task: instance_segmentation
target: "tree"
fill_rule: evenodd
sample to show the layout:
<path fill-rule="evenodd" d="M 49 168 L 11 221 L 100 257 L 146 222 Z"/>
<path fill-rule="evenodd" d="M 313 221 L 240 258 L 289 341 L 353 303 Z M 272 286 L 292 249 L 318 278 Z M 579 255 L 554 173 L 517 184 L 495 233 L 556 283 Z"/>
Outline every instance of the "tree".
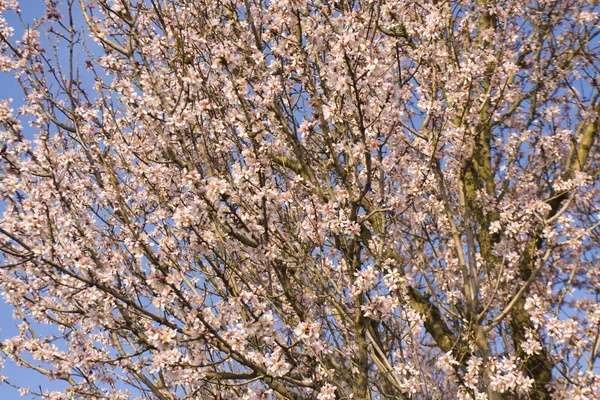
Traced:
<path fill-rule="evenodd" d="M 68 385 L 62 392 L 36 393 L 47 398 L 258 399 L 588 399 L 600 397 L 599 157 L 600 62 L 597 0 L 342 0 L 335 2 L 316 0 L 68 0 L 66 4 L 46 0 L 46 17 L 26 26 L 23 38 L 15 39 L 4 17 L 0 20 L 1 70 L 14 73 L 23 88 L 24 105 L 15 112 L 7 99 L 0 104 L 0 191 L 6 208 L 0 223 L 1 283 L 4 299 L 14 306 L 20 334 L 1 343 L 2 355 Z M 0 13 L 19 8 L 17 1 L 1 0 Z M 36 137 L 28 136 L 21 124 L 28 119 Z"/>

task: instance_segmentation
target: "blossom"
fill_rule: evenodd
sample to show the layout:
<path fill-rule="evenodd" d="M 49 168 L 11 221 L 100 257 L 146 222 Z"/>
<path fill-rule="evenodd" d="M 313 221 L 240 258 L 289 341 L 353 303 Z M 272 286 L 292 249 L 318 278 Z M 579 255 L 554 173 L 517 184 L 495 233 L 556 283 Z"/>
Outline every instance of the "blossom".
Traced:
<path fill-rule="evenodd" d="M 319 337 L 320 328 L 320 324 L 314 322 L 306 321 L 307 322 L 302 322 L 298 324 L 298 326 L 294 329 L 294 333 L 298 338 L 300 340 L 305 340 L 309 342 L 313 341 Z"/>
<path fill-rule="evenodd" d="M 492 373 L 491 382 L 491 387 L 500 393 L 511 392 L 522 394 L 529 392 L 534 382 L 532 379 L 524 375 L 522 371 L 517 367 L 517 363 L 519 360 L 515 357 L 507 358 L 506 358 L 492 360 L 490 369 Z"/>
<path fill-rule="evenodd" d="M 157 330 L 148 337 L 154 344 L 158 349 L 166 349 L 170 347 L 175 344 L 175 340 L 177 336 L 177 332 L 175 330 L 165 327 L 161 327 L 163 328 Z"/>
<path fill-rule="evenodd" d="M 538 340 L 536 340 L 534 335 L 534 331 L 528 329 L 526 332 L 526 341 L 521 344 L 521 347 L 526 354 L 531 355 L 538 354 L 542 349 L 542 347 Z"/>
<path fill-rule="evenodd" d="M 377 274 L 374 268 L 371 266 L 356 273 L 355 272 L 356 279 L 353 284 L 352 293 L 353 296 L 357 296 L 364 293 L 370 289 L 375 283 L 376 278 Z"/>
<path fill-rule="evenodd" d="M 329 384 L 325 384 L 319 391 L 317 398 L 319 400 L 334 400 L 336 399 L 335 392 L 335 387 Z"/>
<path fill-rule="evenodd" d="M 9 100 L 0 100 L 0 294 L 15 311 L 15 334 L 0 341 L 0 358 L 66 383 L 61 391 L 38 394 L 50 398 L 130 398 L 132 392 L 167 398 L 182 396 L 251 399 L 313 397 L 321 400 L 383 398 L 394 393 L 412 397 L 483 399 L 493 390 L 511 397 L 600 398 L 600 379 L 595 372 L 600 307 L 597 303 L 600 197 L 597 127 L 600 100 L 592 91 L 598 88 L 596 0 L 487 3 L 474 0 L 435 2 L 357 0 L 163 1 L 111 0 L 78 2 L 47 0 L 39 20 L 12 18 L 21 1 L 0 0 L 0 69 L 16 79 Z M 79 32 L 86 32 L 100 45 L 89 49 Z M 68 14 L 75 26 L 60 19 Z"/>
<path fill-rule="evenodd" d="M 280 377 L 285 375 L 291 370 L 291 365 L 285 361 L 285 359 L 280 350 L 278 350 L 273 353 L 266 359 L 265 364 L 267 368 L 267 373 L 275 377 Z"/>

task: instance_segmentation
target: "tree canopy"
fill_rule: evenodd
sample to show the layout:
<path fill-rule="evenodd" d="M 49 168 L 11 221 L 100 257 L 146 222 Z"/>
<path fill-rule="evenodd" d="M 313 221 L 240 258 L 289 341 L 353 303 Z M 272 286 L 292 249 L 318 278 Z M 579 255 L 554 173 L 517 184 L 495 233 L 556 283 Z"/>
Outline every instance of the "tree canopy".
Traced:
<path fill-rule="evenodd" d="M 598 0 L 62 0 L 47 0 L 43 19 L 23 22 L 23 37 L 16 37 L 5 16 L 28 2 L 0 0 L 0 72 L 13 74 L 22 87 L 22 106 L 0 100 L 0 195 L 5 207 L 0 222 L 0 286 L 4 300 L 14 307 L 20 334 L 0 342 L 0 356 L 66 384 L 63 390 L 30 392 L 48 399 L 397 399 L 589 399 L 600 397 L 599 132 L 600 98 Z"/>

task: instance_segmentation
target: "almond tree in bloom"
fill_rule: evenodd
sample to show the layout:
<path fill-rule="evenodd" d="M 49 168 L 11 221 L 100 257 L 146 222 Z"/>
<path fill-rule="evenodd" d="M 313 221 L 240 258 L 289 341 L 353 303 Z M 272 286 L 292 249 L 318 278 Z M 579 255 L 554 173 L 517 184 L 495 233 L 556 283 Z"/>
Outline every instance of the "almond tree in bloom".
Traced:
<path fill-rule="evenodd" d="M 48 393 L 31 387 L 31 393 L 49 399 L 479 399 L 600 399 L 600 189 L 599 172 L 600 54 L 598 0 L 65 0 L 46 0 L 44 19 L 25 22 L 22 38 L 0 17 L 0 71 L 13 74 L 23 88 L 23 102 L 0 101 L 0 192 L 5 210 L 0 222 L 0 283 L 4 300 L 14 306 L 19 334 L 0 343 L 1 357 L 64 383 L 64 389 Z M 13 13 L 29 1 L 0 0 L 0 14 Z"/>

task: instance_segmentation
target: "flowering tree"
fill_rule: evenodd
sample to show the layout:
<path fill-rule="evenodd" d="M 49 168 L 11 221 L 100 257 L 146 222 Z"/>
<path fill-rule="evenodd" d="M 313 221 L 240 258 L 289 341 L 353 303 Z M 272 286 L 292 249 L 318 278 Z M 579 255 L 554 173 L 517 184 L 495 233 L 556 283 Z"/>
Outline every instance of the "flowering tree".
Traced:
<path fill-rule="evenodd" d="M 14 38 L 5 18 L 0 19 L 0 71 L 14 73 L 23 88 L 24 105 L 14 112 L 8 99 L 0 102 L 0 191 L 5 207 L 0 223 L 1 283 L 4 299 L 14 307 L 20 333 L 0 344 L 2 356 L 67 384 L 61 392 L 36 393 L 47 398 L 258 399 L 588 399 L 600 397 L 599 171 L 600 54 L 597 0 L 339 0 L 69 0 L 64 4 L 48 0 L 44 19 L 27 23 L 23 38 Z M 0 13 L 18 9 L 16 0 L 0 0 Z M 21 124 L 28 119 L 36 137 L 25 134 Z"/>

